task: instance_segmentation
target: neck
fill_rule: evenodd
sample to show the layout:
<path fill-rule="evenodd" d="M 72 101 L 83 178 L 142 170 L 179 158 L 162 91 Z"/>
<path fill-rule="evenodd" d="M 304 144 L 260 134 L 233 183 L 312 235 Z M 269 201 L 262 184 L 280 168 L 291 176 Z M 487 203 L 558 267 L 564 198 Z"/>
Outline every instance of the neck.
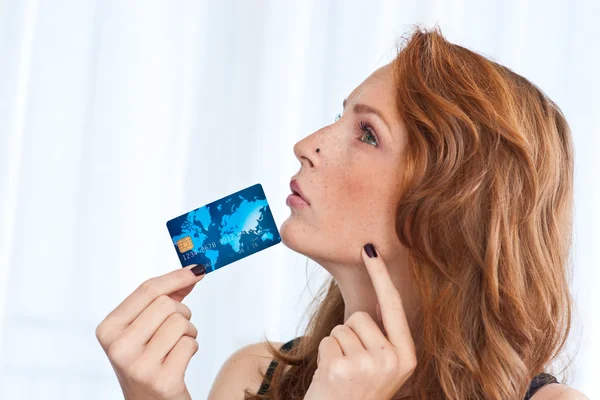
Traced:
<path fill-rule="evenodd" d="M 360 264 L 337 264 L 318 260 L 319 264 L 332 274 L 339 288 L 345 304 L 344 315 L 344 323 L 354 313 L 358 311 L 367 312 L 379 326 L 383 327 L 382 321 L 378 318 L 376 310 L 378 299 L 369 274 L 362 260 Z M 416 334 L 419 328 L 418 301 L 418 296 L 408 268 L 408 258 L 406 253 L 398 253 L 392 257 L 384 257 L 391 279 L 401 296 L 407 320 L 417 351 L 421 344 L 419 338 Z M 405 398 L 408 393 L 408 386 L 406 382 L 392 398 Z"/>
<path fill-rule="evenodd" d="M 316 261 L 333 276 L 339 288 L 345 304 L 344 317 L 344 323 L 354 313 L 358 311 L 366 311 L 381 328 L 382 324 L 377 316 L 376 309 L 378 299 L 369 274 L 362 259 L 357 263 L 336 263 L 320 259 Z M 418 327 L 418 297 L 415 285 L 411 276 L 408 263 L 408 253 L 403 247 L 401 251 L 397 251 L 391 256 L 382 251 L 378 254 L 383 257 L 391 279 L 401 296 L 406 317 L 414 340 Z M 415 345 L 419 342 L 415 339 Z"/>
<path fill-rule="evenodd" d="M 345 304 L 344 317 L 344 323 L 354 312 L 361 311 L 368 312 L 376 322 L 380 323 L 376 313 L 376 306 L 379 301 L 370 277 L 363 263 L 356 265 L 329 265 L 328 268 L 339 287 Z M 408 257 L 399 254 L 392 259 L 384 259 L 391 279 L 401 296 L 405 313 L 414 338 L 416 326 L 418 299 L 417 293 L 408 266 Z"/>

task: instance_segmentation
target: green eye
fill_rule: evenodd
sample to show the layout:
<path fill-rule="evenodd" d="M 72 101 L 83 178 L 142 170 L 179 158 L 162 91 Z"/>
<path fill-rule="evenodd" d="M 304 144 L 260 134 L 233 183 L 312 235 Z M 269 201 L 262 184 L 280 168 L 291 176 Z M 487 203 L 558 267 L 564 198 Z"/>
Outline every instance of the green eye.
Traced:
<path fill-rule="evenodd" d="M 366 143 L 369 143 L 375 147 L 379 147 L 377 137 L 373 129 L 369 124 L 359 120 L 358 127 L 362 132 L 364 132 L 360 139 L 358 139 Z M 366 136 L 369 135 L 373 138 L 370 142 L 368 142 L 361 139 Z M 335 122 L 341 118 L 341 113 L 338 113 L 335 118 Z"/>
<path fill-rule="evenodd" d="M 365 135 L 369 135 L 373 137 L 372 144 L 375 147 L 379 147 L 377 137 L 373 129 L 370 124 L 360 121 L 358 125 L 359 129 L 364 132 L 363 137 L 362 135 L 361 140 Z"/>

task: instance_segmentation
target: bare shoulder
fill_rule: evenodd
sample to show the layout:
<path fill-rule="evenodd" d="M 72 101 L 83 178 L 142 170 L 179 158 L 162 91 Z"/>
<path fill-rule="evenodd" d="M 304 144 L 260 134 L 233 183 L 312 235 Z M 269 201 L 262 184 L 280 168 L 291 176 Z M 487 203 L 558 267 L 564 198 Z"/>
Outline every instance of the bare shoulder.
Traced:
<path fill-rule="evenodd" d="M 243 399 L 244 395 L 244 389 L 248 389 L 253 392 L 256 392 L 262 383 L 261 377 L 257 371 L 260 367 L 260 372 L 264 373 L 270 364 L 272 357 L 266 345 L 260 341 L 243 347 L 231 354 L 221 367 L 213 383 L 207 400 L 218 400 Z M 284 342 L 270 342 L 275 347 L 279 349 Z"/>
<path fill-rule="evenodd" d="M 564 384 L 558 383 L 553 383 L 544 386 L 531 397 L 531 400 L 589 400 L 589 398 L 581 392 Z"/>

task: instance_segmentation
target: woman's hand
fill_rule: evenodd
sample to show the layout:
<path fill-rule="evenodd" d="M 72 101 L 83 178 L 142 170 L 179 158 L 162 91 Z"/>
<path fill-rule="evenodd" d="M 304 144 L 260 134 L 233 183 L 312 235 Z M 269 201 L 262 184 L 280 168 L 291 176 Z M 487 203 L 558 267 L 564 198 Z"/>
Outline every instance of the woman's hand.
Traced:
<path fill-rule="evenodd" d="M 180 301 L 190 293 L 196 283 L 204 278 L 204 274 L 197 276 L 190 270 L 194 264 L 145 281 L 119 305 L 105 317 L 95 330 L 97 338 L 108 357 L 117 376 L 126 400 L 187 400 L 191 398 L 184 382 L 184 374 L 190 360 L 198 349 L 197 330 L 190 321 L 192 311 Z"/>
<path fill-rule="evenodd" d="M 416 358 L 415 345 L 411 335 L 403 307 L 401 296 L 391 280 L 384 262 L 380 255 L 370 259 L 363 248 L 362 256 L 371 279 L 378 299 L 385 335 L 377 324 L 368 313 L 361 311 L 353 313 L 344 324 L 334 327 L 330 335 L 324 338 L 319 345 L 318 366 L 304 400 L 387 400 L 391 399 L 413 372 L 416 366 Z"/>

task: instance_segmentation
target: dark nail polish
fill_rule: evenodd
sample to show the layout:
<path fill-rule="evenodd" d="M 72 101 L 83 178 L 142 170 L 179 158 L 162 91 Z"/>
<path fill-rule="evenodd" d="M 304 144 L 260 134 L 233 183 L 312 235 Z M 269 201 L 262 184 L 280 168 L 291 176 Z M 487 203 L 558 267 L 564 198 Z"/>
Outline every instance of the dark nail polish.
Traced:
<path fill-rule="evenodd" d="M 206 270 L 205 266 L 201 264 L 200 264 L 196 266 L 192 268 L 191 267 L 191 271 L 197 276 L 204 274 Z"/>
<path fill-rule="evenodd" d="M 364 247 L 367 254 L 370 258 L 377 257 L 377 253 L 374 247 L 371 243 L 369 243 L 364 246 Z"/>

